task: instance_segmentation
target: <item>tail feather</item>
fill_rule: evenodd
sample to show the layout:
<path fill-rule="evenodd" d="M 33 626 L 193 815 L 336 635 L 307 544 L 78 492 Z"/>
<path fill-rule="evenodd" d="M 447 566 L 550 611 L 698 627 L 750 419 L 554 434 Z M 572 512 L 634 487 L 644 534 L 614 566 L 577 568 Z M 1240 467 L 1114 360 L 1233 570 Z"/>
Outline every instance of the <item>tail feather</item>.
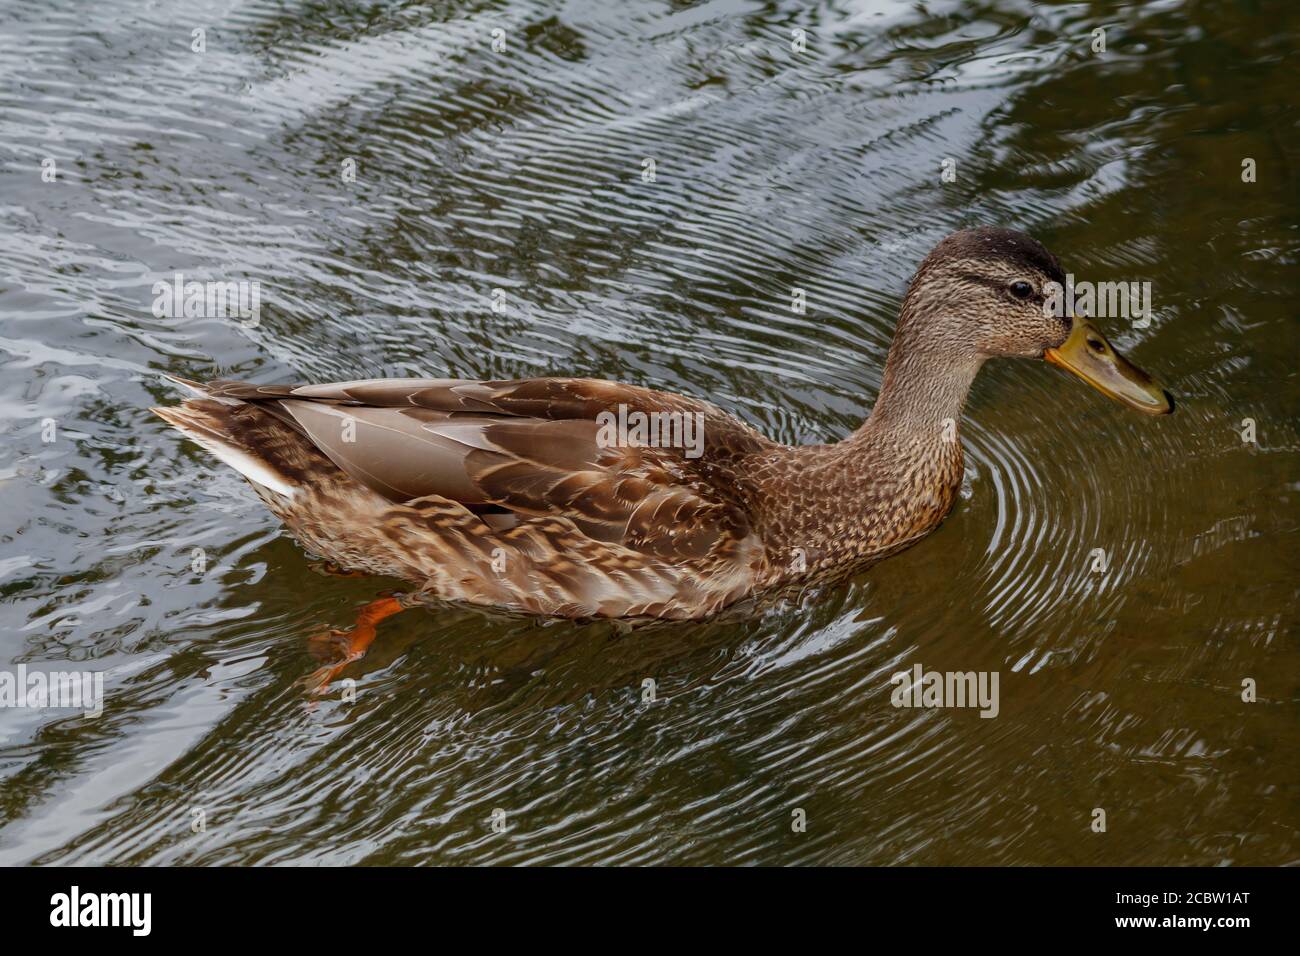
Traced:
<path fill-rule="evenodd" d="M 229 410 L 209 399 L 201 404 L 190 400 L 180 406 L 156 407 L 150 410 L 252 482 L 291 499 L 295 496 L 296 490 L 292 483 L 266 460 L 242 445 L 230 435 L 222 420 Z M 176 379 L 188 387 L 198 384 Z"/>
<path fill-rule="evenodd" d="M 163 378 L 172 383 L 178 385 L 199 396 L 205 396 L 209 393 L 206 386 L 199 382 L 187 379 L 168 373 L 161 373 Z"/>
<path fill-rule="evenodd" d="M 214 393 L 213 385 L 207 383 L 203 383 L 187 379 L 168 373 L 161 373 L 164 379 L 186 390 L 194 396 L 231 405 L 238 404 L 238 400 Z"/>

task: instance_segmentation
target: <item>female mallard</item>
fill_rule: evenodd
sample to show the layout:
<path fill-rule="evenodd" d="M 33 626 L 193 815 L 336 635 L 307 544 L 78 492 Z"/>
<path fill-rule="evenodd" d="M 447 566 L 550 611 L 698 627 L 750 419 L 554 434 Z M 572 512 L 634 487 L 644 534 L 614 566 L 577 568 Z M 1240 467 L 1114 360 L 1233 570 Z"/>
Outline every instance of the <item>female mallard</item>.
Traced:
<path fill-rule="evenodd" d="M 860 429 L 836 445 L 779 445 L 710 403 L 602 380 L 559 378 L 500 381 L 396 379 L 295 386 L 261 386 L 234 382 L 184 383 L 202 396 L 155 412 L 240 472 L 303 546 L 344 568 L 404 578 L 437 598 L 536 614 L 569 617 L 701 618 L 759 592 L 839 579 L 935 530 L 955 501 L 964 465 L 956 428 L 971 383 L 987 357 L 1043 357 L 1139 411 L 1162 415 L 1173 410 L 1169 394 L 1116 353 L 1089 321 L 1056 317 L 1045 305 L 1045 283 L 1066 281 L 1057 260 L 1037 241 L 1013 231 L 977 227 L 946 237 L 922 262 L 905 296 L 876 406 Z M 677 426 L 675 447 L 648 446 L 635 431 L 647 424 Z M 368 625 L 399 607 L 392 599 L 369 612 Z M 632 435 L 621 435 L 614 423 L 633 424 Z M 696 425 L 703 442 L 688 441 Z"/>

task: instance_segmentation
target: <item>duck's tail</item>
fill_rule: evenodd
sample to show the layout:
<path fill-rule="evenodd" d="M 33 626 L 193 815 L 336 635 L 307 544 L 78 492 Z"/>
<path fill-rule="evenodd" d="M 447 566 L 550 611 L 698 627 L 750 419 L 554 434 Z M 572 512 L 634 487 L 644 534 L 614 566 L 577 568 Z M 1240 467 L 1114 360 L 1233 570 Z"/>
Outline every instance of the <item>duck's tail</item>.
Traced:
<path fill-rule="evenodd" d="M 223 397 L 212 397 L 203 384 L 167 375 L 168 379 L 201 397 L 188 399 L 179 406 L 155 407 L 150 410 L 245 477 L 250 482 L 290 499 L 297 493 L 294 484 L 267 458 L 239 437 L 249 433 L 249 424 L 240 420 L 250 413 L 259 420 L 269 417 L 240 400 Z"/>

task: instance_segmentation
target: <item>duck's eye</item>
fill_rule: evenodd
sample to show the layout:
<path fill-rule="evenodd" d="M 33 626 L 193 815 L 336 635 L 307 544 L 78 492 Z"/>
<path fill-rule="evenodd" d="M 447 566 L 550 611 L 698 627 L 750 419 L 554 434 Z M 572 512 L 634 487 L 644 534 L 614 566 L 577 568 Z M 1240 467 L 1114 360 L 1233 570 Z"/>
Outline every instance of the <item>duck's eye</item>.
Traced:
<path fill-rule="evenodd" d="M 1020 280 L 1010 284 L 1009 291 L 1015 298 L 1023 300 L 1029 298 L 1033 293 L 1033 286 L 1027 281 Z"/>

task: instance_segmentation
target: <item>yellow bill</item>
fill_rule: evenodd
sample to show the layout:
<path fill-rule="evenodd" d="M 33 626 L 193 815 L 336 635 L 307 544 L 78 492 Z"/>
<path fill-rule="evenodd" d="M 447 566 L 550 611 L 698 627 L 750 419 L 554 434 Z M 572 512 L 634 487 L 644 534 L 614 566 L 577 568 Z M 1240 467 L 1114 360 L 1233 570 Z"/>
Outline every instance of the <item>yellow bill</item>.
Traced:
<path fill-rule="evenodd" d="M 1066 341 L 1059 348 L 1048 348 L 1043 355 L 1046 360 L 1074 374 L 1104 394 L 1139 411 L 1150 414 L 1170 414 L 1174 408 L 1172 396 L 1148 374 L 1130 363 L 1114 349 L 1101 333 L 1086 318 L 1074 317 L 1072 330 Z"/>

